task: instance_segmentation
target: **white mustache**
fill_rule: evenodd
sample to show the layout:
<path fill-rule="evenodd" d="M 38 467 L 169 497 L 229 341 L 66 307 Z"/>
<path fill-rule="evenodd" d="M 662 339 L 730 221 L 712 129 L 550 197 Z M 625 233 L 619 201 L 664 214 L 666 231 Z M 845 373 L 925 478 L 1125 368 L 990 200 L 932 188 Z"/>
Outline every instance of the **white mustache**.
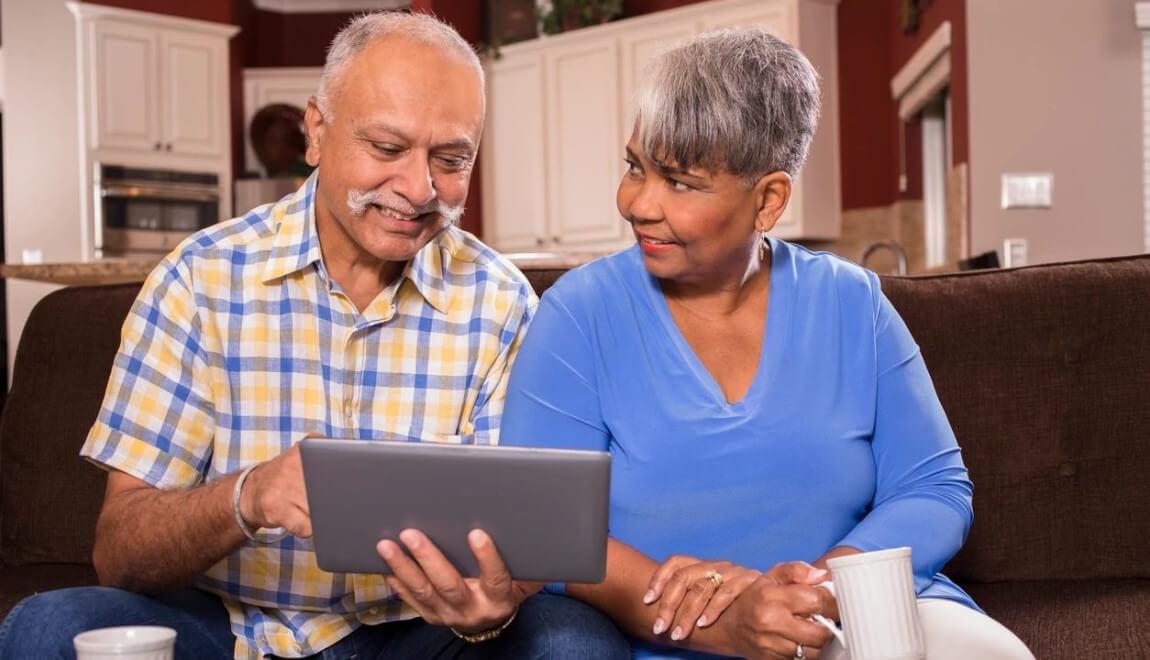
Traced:
<path fill-rule="evenodd" d="M 347 198 L 347 204 L 351 213 L 356 216 L 361 216 L 365 214 L 369 206 L 380 206 L 395 215 L 410 219 L 429 213 L 436 213 L 452 225 L 457 224 L 464 211 L 464 205 L 453 206 L 445 204 L 438 199 L 434 202 L 424 207 L 416 207 L 400 196 L 391 194 L 380 190 L 357 190 L 353 189 L 348 191 Z"/>

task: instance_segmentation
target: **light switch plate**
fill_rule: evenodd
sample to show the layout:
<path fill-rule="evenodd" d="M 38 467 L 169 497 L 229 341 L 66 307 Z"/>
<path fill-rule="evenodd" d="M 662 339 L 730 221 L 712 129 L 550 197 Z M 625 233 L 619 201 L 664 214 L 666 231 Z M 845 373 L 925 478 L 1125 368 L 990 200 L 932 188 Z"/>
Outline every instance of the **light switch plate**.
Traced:
<path fill-rule="evenodd" d="M 1002 192 L 1001 203 L 1002 209 L 1048 209 L 1052 207 L 1053 173 L 1008 173 L 1002 175 Z"/>
<path fill-rule="evenodd" d="M 1012 238 L 1004 240 L 1003 249 L 1003 263 L 1005 268 L 1015 268 L 1028 265 L 1028 241 L 1024 238 Z"/>

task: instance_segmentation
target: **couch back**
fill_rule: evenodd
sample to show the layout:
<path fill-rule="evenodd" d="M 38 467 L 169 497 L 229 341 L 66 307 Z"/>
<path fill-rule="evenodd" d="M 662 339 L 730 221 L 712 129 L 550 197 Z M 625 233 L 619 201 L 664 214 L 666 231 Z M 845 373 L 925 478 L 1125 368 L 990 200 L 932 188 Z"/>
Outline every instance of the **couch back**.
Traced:
<path fill-rule="evenodd" d="M 884 278 L 882 287 L 915 336 L 959 442 L 974 485 L 975 522 L 965 547 L 946 569 L 951 578 L 966 582 L 1058 578 L 1150 577 L 1150 555 L 1145 544 L 1150 527 L 1150 490 L 1145 486 L 1150 470 L 1150 255 L 1133 257 L 915 278 Z"/>
<path fill-rule="evenodd" d="M 975 523 L 966 546 L 945 570 L 959 582 L 1065 578 L 1150 577 L 1150 555 L 1143 546 L 1150 514 L 1150 490 L 1142 486 L 1150 473 L 1150 255 L 1020 269 L 908 278 L 883 278 L 883 287 L 918 341 L 975 483 Z M 59 289 L 46 297 L 33 309 L 19 344 L 9 396 L 0 425 L 0 559 L 6 566 L 40 562 L 89 563 L 95 519 L 103 496 L 104 473 L 76 456 L 99 407 L 123 323 L 139 284 Z M 540 293 L 563 273 L 556 270 L 524 271 Z"/>

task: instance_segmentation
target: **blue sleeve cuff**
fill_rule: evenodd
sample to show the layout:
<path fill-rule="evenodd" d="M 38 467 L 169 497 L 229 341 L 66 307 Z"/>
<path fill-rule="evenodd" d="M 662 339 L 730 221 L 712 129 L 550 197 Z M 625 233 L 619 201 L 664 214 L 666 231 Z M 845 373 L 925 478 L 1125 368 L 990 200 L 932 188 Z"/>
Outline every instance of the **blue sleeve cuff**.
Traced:
<path fill-rule="evenodd" d="M 544 592 L 556 595 L 566 595 L 566 583 L 560 582 L 552 582 L 543 587 Z"/>

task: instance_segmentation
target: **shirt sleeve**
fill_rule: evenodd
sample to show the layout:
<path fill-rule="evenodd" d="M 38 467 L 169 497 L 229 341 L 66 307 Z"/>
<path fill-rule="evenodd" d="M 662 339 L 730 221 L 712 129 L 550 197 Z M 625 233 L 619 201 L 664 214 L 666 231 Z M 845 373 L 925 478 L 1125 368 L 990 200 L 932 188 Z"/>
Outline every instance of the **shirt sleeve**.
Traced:
<path fill-rule="evenodd" d="M 879 288 L 877 277 L 873 287 L 877 291 L 875 304 L 877 369 L 875 422 L 871 445 L 876 467 L 876 491 L 870 512 L 838 545 L 851 546 L 864 551 L 910 546 L 917 590 L 922 591 L 962 546 L 973 520 L 972 487 L 954 435 L 937 396 L 921 354 L 906 325 Z"/>
<path fill-rule="evenodd" d="M 595 370 L 594 353 L 588 329 L 579 323 L 570 308 L 549 290 L 544 296 L 511 374 L 501 435 L 502 445 L 575 449 L 608 450 L 610 436 L 602 417 Z"/>
<path fill-rule="evenodd" d="M 514 312 L 501 330 L 500 340 L 503 348 L 484 377 L 476 403 L 469 416 L 469 429 L 464 429 L 464 435 L 473 435 L 475 444 L 488 445 L 499 444 L 509 378 L 538 304 L 534 294 L 528 290 L 519 300 Z"/>
<path fill-rule="evenodd" d="M 210 460 L 215 427 L 209 375 L 202 344 L 203 335 L 185 263 L 166 259 L 155 269 L 144 284 L 123 325 L 121 339 L 99 414 L 80 452 L 82 456 L 102 466 L 120 471 L 163 489 L 193 486 L 201 481 Z"/>
<path fill-rule="evenodd" d="M 502 445 L 594 450 L 608 450 L 610 436 L 602 418 L 594 366 L 594 354 L 587 328 L 581 327 L 568 307 L 551 291 L 544 295 L 511 374 L 500 440 Z M 553 582 L 543 587 L 546 592 L 563 595 L 566 591 L 565 583 Z"/>

